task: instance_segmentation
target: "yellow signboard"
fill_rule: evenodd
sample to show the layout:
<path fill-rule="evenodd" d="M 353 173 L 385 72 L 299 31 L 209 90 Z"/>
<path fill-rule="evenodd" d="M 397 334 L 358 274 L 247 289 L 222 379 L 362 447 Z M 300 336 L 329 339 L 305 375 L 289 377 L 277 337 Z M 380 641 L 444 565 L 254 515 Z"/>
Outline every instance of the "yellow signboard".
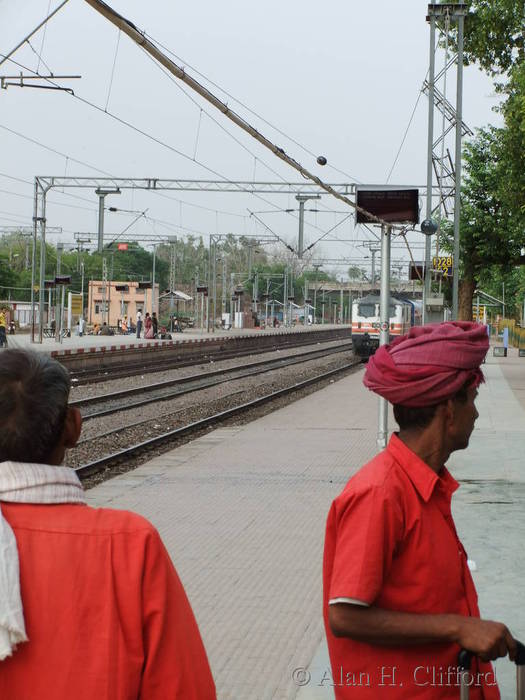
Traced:
<path fill-rule="evenodd" d="M 71 313 L 74 315 L 82 315 L 83 311 L 82 295 L 78 294 L 71 294 Z"/>
<path fill-rule="evenodd" d="M 442 271 L 443 277 L 447 277 L 452 274 L 453 264 L 453 256 L 449 256 L 445 257 L 433 257 L 432 265 L 434 270 Z"/>

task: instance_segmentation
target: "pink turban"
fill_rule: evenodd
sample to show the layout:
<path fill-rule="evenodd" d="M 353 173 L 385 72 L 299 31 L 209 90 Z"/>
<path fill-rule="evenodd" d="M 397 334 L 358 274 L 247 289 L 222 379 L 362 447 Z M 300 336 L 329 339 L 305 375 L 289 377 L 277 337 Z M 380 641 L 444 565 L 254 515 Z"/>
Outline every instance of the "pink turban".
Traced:
<path fill-rule="evenodd" d="M 477 387 L 484 379 L 480 366 L 490 345 L 485 326 L 476 323 L 456 321 L 413 327 L 408 334 L 394 340 L 391 344 L 381 346 L 369 360 L 364 378 L 365 386 L 394 404 L 415 407 L 429 406 L 449 399 L 468 382 Z"/>

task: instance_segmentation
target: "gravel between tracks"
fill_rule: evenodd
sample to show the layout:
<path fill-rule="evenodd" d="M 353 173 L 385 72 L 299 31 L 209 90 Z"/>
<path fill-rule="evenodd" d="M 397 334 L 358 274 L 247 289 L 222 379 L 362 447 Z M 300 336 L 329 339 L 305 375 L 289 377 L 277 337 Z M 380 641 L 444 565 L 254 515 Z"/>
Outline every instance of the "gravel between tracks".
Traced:
<path fill-rule="evenodd" d="M 110 393 L 115 390 L 130 389 L 176 378 L 182 378 L 203 372 L 207 372 L 218 369 L 223 369 L 276 358 L 283 358 L 293 355 L 308 353 L 323 348 L 327 349 L 350 344 L 348 340 L 337 340 L 331 342 L 311 344 L 307 346 L 268 351 L 267 353 L 249 355 L 237 358 L 233 358 L 226 360 L 213 360 L 185 367 L 165 370 L 143 375 L 139 373 L 125 378 L 111 380 L 111 370 L 108 370 L 108 380 L 90 385 L 75 386 L 73 381 L 70 400 L 78 400 L 102 394 Z"/>
<path fill-rule="evenodd" d="M 270 373 L 251 378 L 244 378 L 206 389 L 174 399 L 87 421 L 83 427 L 82 441 L 76 448 L 68 452 L 67 462 L 70 466 L 75 467 L 150 438 L 269 393 L 346 364 L 354 357 L 350 351 L 275 370 Z M 297 400 L 298 391 L 283 401 L 279 406 Z M 158 449 L 157 454 L 173 448 L 169 446 Z M 105 436 L 104 433 L 116 429 L 117 431 Z M 269 410 L 276 410 L 273 401 Z M 239 423 L 243 422 L 240 417 L 234 420 Z M 260 412 L 268 412 L 264 406 Z M 149 457 L 141 459 L 145 462 Z M 138 425 L 129 425 L 140 422 Z"/>

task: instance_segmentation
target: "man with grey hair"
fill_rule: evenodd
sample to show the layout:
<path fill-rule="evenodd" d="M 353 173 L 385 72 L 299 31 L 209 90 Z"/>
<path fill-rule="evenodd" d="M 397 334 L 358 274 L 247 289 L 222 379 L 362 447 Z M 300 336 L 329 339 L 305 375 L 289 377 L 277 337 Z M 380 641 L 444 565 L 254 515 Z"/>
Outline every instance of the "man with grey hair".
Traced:
<path fill-rule="evenodd" d="M 174 568 L 156 530 L 148 521 L 130 512 L 87 507 L 80 482 L 73 469 L 61 466 L 67 448 L 74 447 L 81 433 L 81 416 L 77 409 L 68 406 L 70 383 L 66 368 L 44 354 L 19 350 L 5 350 L 0 356 L 0 568 L 0 698 L 12 700 L 172 700 L 215 700 L 215 690 L 205 651 L 193 613 Z"/>

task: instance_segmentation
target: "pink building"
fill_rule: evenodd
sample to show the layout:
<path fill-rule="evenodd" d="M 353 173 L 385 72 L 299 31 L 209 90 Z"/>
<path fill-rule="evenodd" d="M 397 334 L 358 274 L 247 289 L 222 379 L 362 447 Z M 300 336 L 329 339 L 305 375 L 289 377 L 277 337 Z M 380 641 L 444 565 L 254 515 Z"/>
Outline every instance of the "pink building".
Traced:
<path fill-rule="evenodd" d="M 88 286 L 88 315 L 87 322 L 93 324 L 97 323 L 102 324 L 105 320 L 109 326 L 117 326 L 119 321 L 126 316 L 135 324 L 137 311 L 141 309 L 143 318 L 146 312 L 152 313 L 154 310 L 158 316 L 159 300 L 159 285 L 156 283 L 153 291 L 150 283 L 119 281 L 108 281 L 104 287 L 103 281 L 91 280 Z M 149 283 L 149 288 L 143 287 Z M 154 307 L 152 302 L 154 296 Z"/>

